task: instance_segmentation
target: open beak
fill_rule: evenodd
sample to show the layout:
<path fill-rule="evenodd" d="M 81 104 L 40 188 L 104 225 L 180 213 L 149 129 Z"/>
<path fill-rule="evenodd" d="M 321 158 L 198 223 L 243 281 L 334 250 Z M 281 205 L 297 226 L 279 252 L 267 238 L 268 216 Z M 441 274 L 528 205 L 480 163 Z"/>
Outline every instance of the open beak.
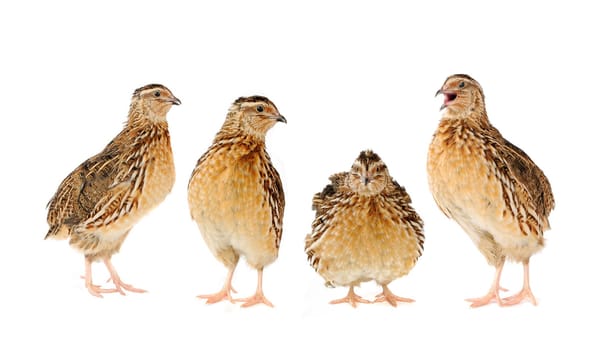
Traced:
<path fill-rule="evenodd" d="M 440 108 L 440 110 L 442 110 L 446 108 L 449 104 L 457 98 L 457 93 L 452 90 L 448 90 L 440 89 L 436 92 L 435 97 L 436 97 L 440 94 L 444 94 L 444 101 Z"/>

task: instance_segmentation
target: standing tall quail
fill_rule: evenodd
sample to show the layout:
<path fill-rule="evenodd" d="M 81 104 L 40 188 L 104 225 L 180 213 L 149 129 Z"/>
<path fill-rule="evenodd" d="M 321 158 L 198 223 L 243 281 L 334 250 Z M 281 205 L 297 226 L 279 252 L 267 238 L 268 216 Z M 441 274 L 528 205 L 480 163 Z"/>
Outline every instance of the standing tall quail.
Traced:
<path fill-rule="evenodd" d="M 529 261 L 531 256 L 542 249 L 544 245 L 543 232 L 549 229 L 548 217 L 555 204 L 550 184 L 545 175 L 526 153 L 505 139 L 495 127 L 490 124 L 485 107 L 483 91 L 479 83 L 467 75 L 459 74 L 448 77 L 437 94 L 444 94 L 443 116 L 430 144 L 427 164 L 430 190 L 437 204 L 443 213 L 457 222 L 469 236 L 486 259 L 496 270 L 494 281 L 488 293 L 482 297 L 469 299 L 473 308 L 496 301 L 499 305 L 515 305 L 528 298 L 536 306 L 536 300 L 529 285 Z M 508 298 L 500 298 L 500 276 L 506 258 L 524 264 L 524 281 L 522 291 Z"/>
<path fill-rule="evenodd" d="M 363 282 L 374 280 L 382 287 L 383 292 L 376 297 L 375 302 L 387 302 L 393 306 L 400 302 L 410 302 L 414 300 L 394 295 L 387 287 L 390 282 L 409 273 L 422 253 L 424 240 L 422 220 L 412 207 L 410 198 L 406 191 L 390 176 L 386 166 L 377 154 L 369 150 L 361 152 L 349 172 L 336 173 L 330 177 L 331 183 L 325 187 L 323 191 L 314 195 L 312 207 L 316 213 L 312 226 L 312 233 L 306 236 L 305 251 L 312 266 L 325 280 L 327 286 L 349 286 L 349 291 L 346 297 L 330 302 L 334 304 L 348 302 L 355 308 L 357 302 L 369 303 L 355 293 L 353 288 Z"/>
<path fill-rule="evenodd" d="M 228 268 L 228 274 L 224 285 L 218 293 L 199 296 L 211 304 L 224 300 L 245 302 L 241 305 L 245 307 L 261 303 L 273 306 L 265 297 L 262 290 L 263 268 L 276 260 L 281 240 L 285 200 L 281 181 L 278 172 L 273 166 L 265 147 L 265 137 L 268 130 L 278 122 L 287 122 L 274 104 L 268 98 L 260 96 L 240 97 L 231 106 L 222 127 L 215 137 L 211 146 L 199 159 L 189 181 L 188 190 L 188 200 L 192 219 L 196 221 L 205 242 L 216 258 Z M 253 296 L 243 299 L 233 299 L 231 294 L 233 273 L 241 256 L 258 272 L 258 283 L 256 292 Z"/>
<path fill-rule="evenodd" d="M 124 295 L 124 290 L 135 292 L 146 292 L 122 282 L 111 262 L 111 256 L 117 253 L 132 227 L 144 216 L 163 201 L 172 188 L 175 180 L 175 171 L 166 116 L 172 105 L 180 105 L 180 100 L 167 88 L 158 84 L 151 84 L 135 90 L 132 97 L 127 123 L 121 132 L 98 154 L 88 159 L 71 172 L 62 182 L 53 197 L 49 202 L 47 219 L 50 229 L 44 238 L 68 239 L 71 246 L 83 253 L 85 257 L 85 284 L 90 294 L 101 298 L 103 293 L 118 292 Z M 95 261 L 103 261 L 107 268 L 115 288 L 108 290 L 92 283 L 91 265 Z"/>

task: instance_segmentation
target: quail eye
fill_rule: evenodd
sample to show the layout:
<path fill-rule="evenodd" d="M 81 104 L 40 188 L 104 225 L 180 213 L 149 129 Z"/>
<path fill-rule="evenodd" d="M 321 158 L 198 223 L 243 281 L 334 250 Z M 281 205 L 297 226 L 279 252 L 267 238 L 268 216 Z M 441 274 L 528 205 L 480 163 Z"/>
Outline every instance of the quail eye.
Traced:
<path fill-rule="evenodd" d="M 154 93 L 155 97 L 160 97 L 161 94 L 160 91 L 157 91 Z"/>
<path fill-rule="evenodd" d="M 465 84 L 464 80 L 463 82 L 462 80 L 458 86 L 460 88 L 464 88 Z"/>
<path fill-rule="evenodd" d="M 264 109 L 262 105 L 258 105 L 256 108 L 257 112 L 263 112 Z"/>

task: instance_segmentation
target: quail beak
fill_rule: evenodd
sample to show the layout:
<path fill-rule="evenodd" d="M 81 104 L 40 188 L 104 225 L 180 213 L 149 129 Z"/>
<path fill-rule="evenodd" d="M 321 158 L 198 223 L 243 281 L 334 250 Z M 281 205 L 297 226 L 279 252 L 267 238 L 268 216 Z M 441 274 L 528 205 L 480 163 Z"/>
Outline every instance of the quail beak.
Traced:
<path fill-rule="evenodd" d="M 170 102 L 172 104 L 176 105 L 180 105 L 181 103 L 181 102 L 178 98 L 174 97 L 167 100 L 167 102 Z"/>
<path fill-rule="evenodd" d="M 442 93 L 444 92 L 442 91 L 444 90 L 440 89 L 436 92 L 435 97 L 436 97 Z M 446 105 L 443 103 L 440 108 L 439 111 L 442 111 L 445 107 L 446 109 Z"/>
<path fill-rule="evenodd" d="M 285 117 L 279 114 L 263 113 L 259 113 L 258 116 L 262 117 L 279 122 L 287 123 L 287 121 Z"/>
<path fill-rule="evenodd" d="M 372 179 L 368 176 L 362 176 L 362 182 L 363 182 L 366 187 L 368 184 L 371 180 Z"/>
<path fill-rule="evenodd" d="M 457 98 L 457 93 L 451 90 L 448 90 L 440 89 L 436 92 L 435 97 L 436 97 L 440 94 L 444 94 L 444 101 L 440 108 L 440 110 L 442 110 L 446 108 L 449 104 L 451 102 Z"/>

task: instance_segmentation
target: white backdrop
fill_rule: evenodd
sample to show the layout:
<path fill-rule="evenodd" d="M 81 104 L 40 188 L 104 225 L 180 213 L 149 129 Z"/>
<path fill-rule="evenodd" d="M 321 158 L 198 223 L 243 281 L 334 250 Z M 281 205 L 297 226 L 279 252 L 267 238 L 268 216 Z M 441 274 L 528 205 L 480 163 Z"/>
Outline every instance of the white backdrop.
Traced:
<path fill-rule="evenodd" d="M 587 349 L 589 342 L 585 336 L 588 302 L 586 202 L 589 194 L 586 177 L 589 61 L 587 42 L 590 31 L 585 7 L 564 0 L 557 4 L 537 2 L 529 6 L 511 2 L 483 6 L 470 1 L 362 2 L 234 2 L 218 1 L 210 5 L 176 1 L 102 1 L 98 4 L 57 1 L 5 2 L 0 6 L 0 94 L 2 103 L 1 180 L 3 229 L 0 238 L 0 318 L 3 324 L 0 348 L 120 348 L 124 346 L 181 349 L 202 346 L 254 348 L 350 346 L 489 348 L 543 345 Z M 525 150 L 550 177 L 557 203 L 545 250 L 531 259 L 531 284 L 540 304 L 470 309 L 464 298 L 484 295 L 492 281 L 493 271 L 459 227 L 440 213 L 429 194 L 425 167 L 428 144 L 440 118 L 441 98 L 433 97 L 448 75 L 467 72 L 484 87 L 489 117 L 508 139 Z M 84 159 L 98 152 L 121 130 L 133 90 L 152 82 L 165 84 L 183 101 L 168 114 L 177 172 L 177 183 L 166 201 L 135 227 L 113 261 L 124 281 L 149 290 L 149 294 L 107 295 L 101 300 L 88 295 L 79 277 L 83 272 L 83 257 L 62 241 L 43 241 L 47 229 L 45 205 L 63 178 Z M 227 109 L 238 96 L 262 94 L 270 98 L 289 122 L 275 126 L 267 136 L 267 148 L 284 182 L 286 201 L 283 241 L 278 261 L 265 270 L 264 293 L 277 307 L 258 306 L 247 309 L 226 303 L 208 306 L 194 296 L 219 290 L 227 271 L 208 251 L 188 210 L 185 193 L 192 168 L 223 122 Z M 407 189 L 425 223 L 425 251 L 413 272 L 389 285 L 394 293 L 417 301 L 393 308 L 385 304 L 351 306 L 327 304 L 347 293 L 345 288 L 329 289 L 307 263 L 302 244 L 312 221 L 311 197 L 327 183 L 329 174 L 348 169 L 360 151 L 370 147 L 383 158 L 395 179 Z M 241 262 L 233 282 L 241 297 L 254 293 L 257 273 Z M 502 285 L 515 294 L 521 287 L 522 267 L 511 263 L 506 266 Z M 380 288 L 369 282 L 356 291 L 371 300 Z M 108 278 L 103 265 L 95 265 L 95 282 Z"/>

